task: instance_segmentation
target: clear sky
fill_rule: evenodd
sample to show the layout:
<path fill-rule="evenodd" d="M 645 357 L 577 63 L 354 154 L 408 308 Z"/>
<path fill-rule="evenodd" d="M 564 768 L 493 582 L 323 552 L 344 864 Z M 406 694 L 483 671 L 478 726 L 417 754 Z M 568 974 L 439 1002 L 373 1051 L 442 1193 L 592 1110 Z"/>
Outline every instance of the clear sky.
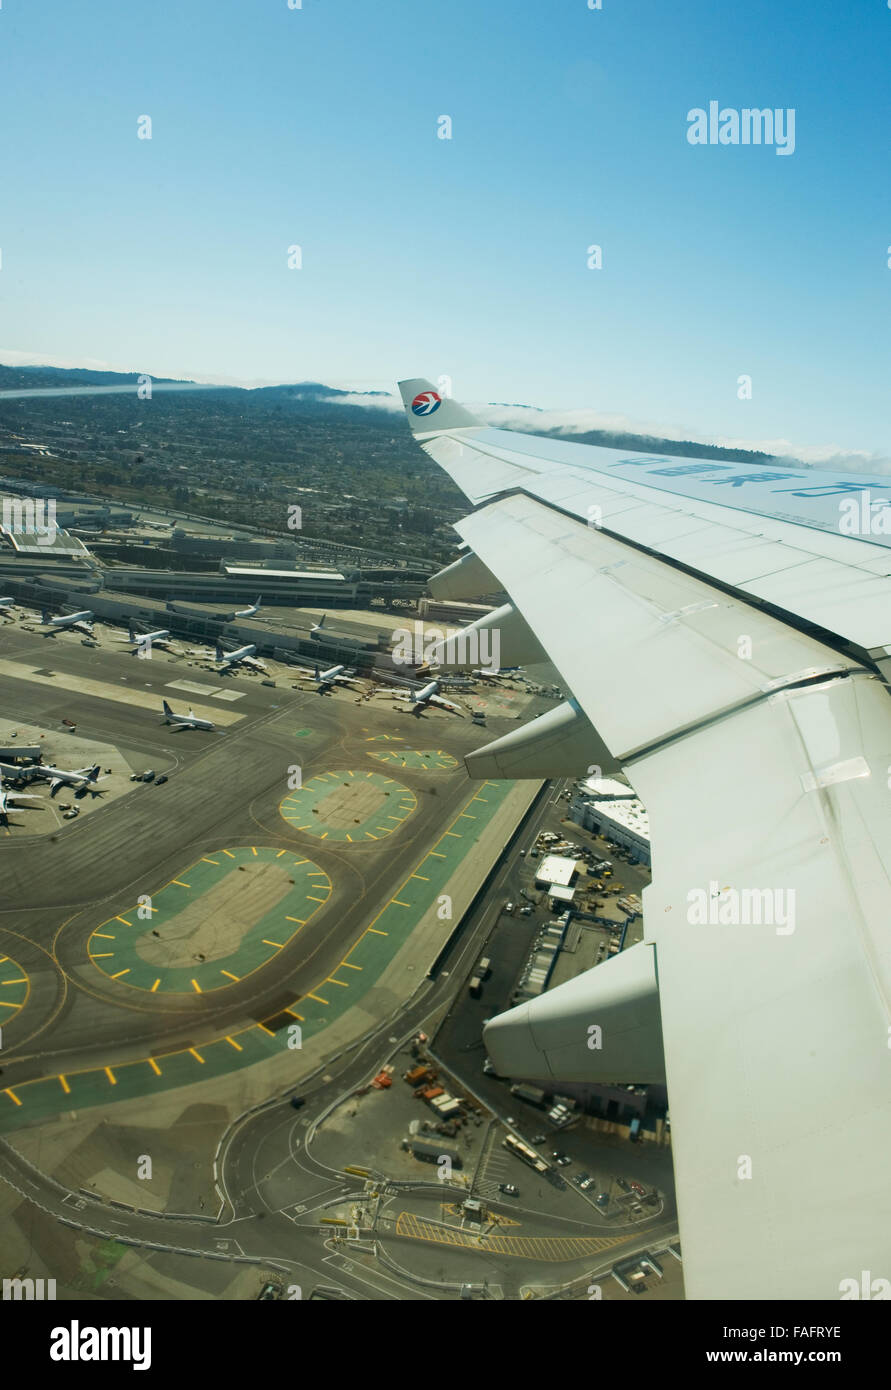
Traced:
<path fill-rule="evenodd" d="M 300 10 L 281 0 L 3 0 L 0 12 L 0 360 L 114 367 L 237 382 L 313 380 L 389 388 L 399 376 L 449 374 L 457 398 L 586 410 L 706 436 L 888 454 L 891 186 L 888 155 L 891 12 L 883 0 L 747 0 L 605 0 L 596 12 L 583 0 L 378 0 L 304 0 Z M 795 108 L 795 153 L 780 156 L 774 146 L 689 145 L 687 112 L 714 99 L 723 108 Z M 587 247 L 602 246 L 602 270 L 587 269 Z M 737 399 L 739 375 L 752 376 L 752 400 Z M 151 116 L 152 140 L 137 139 L 137 117 Z M 452 117 L 452 140 L 437 139 L 439 116 Z M 303 269 L 287 268 L 290 245 L 302 247 Z"/>

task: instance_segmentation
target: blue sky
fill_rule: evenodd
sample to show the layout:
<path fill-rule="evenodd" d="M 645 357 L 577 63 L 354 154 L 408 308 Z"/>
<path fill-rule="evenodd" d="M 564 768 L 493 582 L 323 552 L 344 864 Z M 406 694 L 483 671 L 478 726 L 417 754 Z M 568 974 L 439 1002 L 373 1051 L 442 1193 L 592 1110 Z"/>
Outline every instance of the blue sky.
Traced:
<path fill-rule="evenodd" d="M 755 0 L 743 6 L 706 0 L 608 0 L 595 12 L 582 0 L 455 0 L 443 7 L 410 0 L 308 0 L 296 11 L 283 0 L 156 0 L 144 7 L 113 0 L 5 0 L 0 15 L 0 174 L 0 359 L 89 364 L 235 382 L 318 380 L 390 389 L 398 376 L 449 374 L 459 400 L 524 402 L 708 438 L 788 443 L 817 462 L 826 448 L 888 456 L 891 188 L 886 157 L 891 10 L 878 0 L 835 6 Z M 781 157 L 772 147 L 690 146 L 686 113 L 713 100 L 725 107 L 795 108 L 796 151 Z M 586 248 L 603 246 L 603 269 L 587 269 Z M 453 139 L 436 139 L 438 116 L 452 117 Z M 138 116 L 152 116 L 152 140 L 137 140 Z M 302 246 L 303 269 L 287 269 L 287 248 Z M 752 400 L 737 399 L 739 375 L 752 376 Z"/>

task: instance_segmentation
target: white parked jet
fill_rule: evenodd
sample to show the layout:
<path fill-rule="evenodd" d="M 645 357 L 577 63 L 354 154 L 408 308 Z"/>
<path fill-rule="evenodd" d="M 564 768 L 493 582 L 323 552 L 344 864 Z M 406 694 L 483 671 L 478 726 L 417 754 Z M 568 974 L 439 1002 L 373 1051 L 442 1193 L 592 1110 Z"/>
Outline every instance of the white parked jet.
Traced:
<path fill-rule="evenodd" d="M 330 667 L 325 671 L 321 671 L 317 665 L 314 669 L 314 677 L 317 687 L 317 693 L 324 695 L 337 685 L 355 686 L 353 675 L 343 664 Z"/>
<path fill-rule="evenodd" d="M 128 627 L 129 636 L 125 638 L 117 638 L 116 641 L 132 645 L 133 651 L 150 651 L 154 645 L 165 651 L 178 652 L 176 645 L 172 640 L 170 631 L 165 629 L 144 633 L 137 632 L 133 624 L 129 622 Z"/>
<path fill-rule="evenodd" d="M 15 809 L 14 803 L 22 801 L 40 801 L 42 797 L 32 794 L 3 790 L 2 781 L 2 773 L 0 773 L 0 818 L 7 824 L 9 811 Z"/>
<path fill-rule="evenodd" d="M 52 630 L 74 629 L 92 636 L 94 615 L 92 611 L 86 610 L 69 615 L 51 617 L 48 611 L 44 610 L 42 614 L 42 625 Z"/>
<path fill-rule="evenodd" d="M 215 731 L 216 727 L 212 721 L 196 716 L 191 709 L 185 716 L 175 715 L 165 698 L 163 702 L 163 709 L 166 722 L 172 725 L 174 729 L 193 729 Z"/>
<path fill-rule="evenodd" d="M 464 712 L 460 706 L 439 695 L 440 684 L 438 680 L 434 679 L 418 691 L 399 692 L 396 698 L 409 700 L 412 704 L 411 714 L 419 718 L 426 707 L 431 704 L 445 709 L 463 718 Z"/>
<path fill-rule="evenodd" d="M 60 769 L 50 765 L 41 764 L 38 770 L 50 783 L 50 793 L 53 798 L 61 786 L 70 786 L 76 791 L 89 790 L 93 791 L 99 778 L 100 765 L 96 764 L 89 768 L 71 771 Z"/>
<path fill-rule="evenodd" d="M 255 645 L 250 644 L 231 652 L 226 652 L 218 641 L 215 650 L 215 658 L 221 671 L 225 671 L 242 664 L 251 669 L 266 671 L 266 664 L 254 655 L 257 649 Z"/>
<path fill-rule="evenodd" d="M 256 615 L 260 610 L 262 596 L 258 596 L 258 598 L 254 604 L 249 606 L 243 610 L 238 610 L 233 614 L 233 618 L 250 617 Z"/>

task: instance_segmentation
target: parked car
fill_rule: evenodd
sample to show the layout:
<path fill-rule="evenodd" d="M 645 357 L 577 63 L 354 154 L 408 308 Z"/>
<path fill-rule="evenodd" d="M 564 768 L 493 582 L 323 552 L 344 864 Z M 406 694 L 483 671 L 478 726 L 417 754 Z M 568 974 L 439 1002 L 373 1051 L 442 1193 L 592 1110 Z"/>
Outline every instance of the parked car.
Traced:
<path fill-rule="evenodd" d="M 499 1186 L 499 1190 L 502 1194 L 514 1197 L 519 1197 L 519 1190 L 514 1184 L 508 1183 L 501 1183 Z"/>
<path fill-rule="evenodd" d="M 572 1161 L 571 1157 L 564 1153 L 555 1152 L 551 1153 L 552 1160 L 558 1164 L 558 1166 L 568 1166 Z"/>
<path fill-rule="evenodd" d="M 169 780 L 167 774 L 163 774 L 155 779 L 155 785 L 161 785 L 165 783 Z"/>
<path fill-rule="evenodd" d="M 305 1098 L 301 1096 L 293 1096 L 290 1101 L 291 1106 L 296 1109 L 302 1108 L 305 1104 Z"/>

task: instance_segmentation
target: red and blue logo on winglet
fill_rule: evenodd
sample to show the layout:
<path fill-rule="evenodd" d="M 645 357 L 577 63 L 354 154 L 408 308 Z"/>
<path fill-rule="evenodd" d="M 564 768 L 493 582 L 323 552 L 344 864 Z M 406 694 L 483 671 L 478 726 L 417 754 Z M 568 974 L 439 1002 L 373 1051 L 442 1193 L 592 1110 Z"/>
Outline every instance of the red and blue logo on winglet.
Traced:
<path fill-rule="evenodd" d="M 414 398 L 411 404 L 411 411 L 417 416 L 426 416 L 435 412 L 441 404 L 441 398 L 437 392 L 431 390 L 420 393 Z"/>

